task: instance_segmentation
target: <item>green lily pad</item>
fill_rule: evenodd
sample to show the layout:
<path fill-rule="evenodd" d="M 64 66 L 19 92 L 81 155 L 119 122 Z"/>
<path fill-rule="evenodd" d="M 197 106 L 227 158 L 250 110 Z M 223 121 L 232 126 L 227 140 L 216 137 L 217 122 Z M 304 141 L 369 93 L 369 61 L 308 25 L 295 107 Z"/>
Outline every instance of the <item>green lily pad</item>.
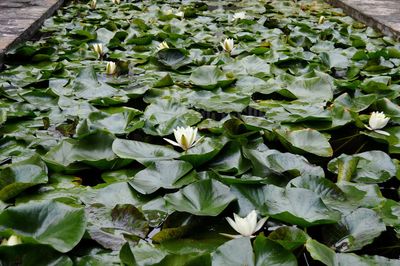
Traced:
<path fill-rule="evenodd" d="M 328 142 L 329 138 L 317 131 L 312 129 L 301 129 L 297 130 L 284 129 L 274 131 L 277 133 L 284 144 L 288 144 L 289 146 L 299 150 L 314 154 L 323 157 L 330 157 L 334 154 L 331 146 Z"/>
<path fill-rule="evenodd" d="M 200 121 L 202 117 L 201 114 L 193 110 L 189 109 L 175 101 L 169 100 L 160 100 L 155 103 L 150 104 L 146 109 L 144 113 L 145 125 L 144 129 L 145 133 L 158 136 L 165 136 L 173 133 L 173 130 L 179 126 L 182 127 L 192 126 Z"/>
<path fill-rule="evenodd" d="M 28 242 L 35 243 L 46 244 L 61 252 L 68 252 L 78 244 L 83 236 L 86 226 L 86 219 L 82 208 L 73 207 L 56 201 L 39 201 L 22 204 L 9 208 L 0 212 L 0 230 L 5 231 L 10 230 L 24 239 Z"/>
<path fill-rule="evenodd" d="M 45 163 L 35 156 L 26 160 L 21 161 L 10 165 L 0 170 L 0 200 L 5 201 L 9 199 L 14 197 L 26 189 L 35 185 L 40 184 L 47 183 L 48 179 L 47 170 Z"/>
<path fill-rule="evenodd" d="M 157 52 L 157 58 L 162 64 L 171 68 L 175 70 L 181 67 L 190 63 L 190 60 L 181 49 L 177 49 L 170 48 L 166 49 L 163 49 Z"/>
<path fill-rule="evenodd" d="M 168 205 L 177 211 L 186 212 L 196 215 L 203 216 L 216 216 L 222 212 L 229 204 L 231 202 L 235 200 L 235 196 L 230 192 L 228 187 L 217 181 L 210 179 L 205 179 L 189 185 L 172 194 L 168 194 L 164 197 Z"/>
<path fill-rule="evenodd" d="M 328 170 L 338 175 L 338 180 L 341 181 L 343 180 L 364 183 L 380 183 L 388 180 L 396 175 L 396 167 L 392 159 L 385 153 L 381 151 L 371 151 L 353 155 L 342 155 L 329 162 L 328 166 Z"/>
<path fill-rule="evenodd" d="M 268 185 L 258 188 L 254 188 L 241 185 L 235 185 L 233 192 L 238 197 L 239 205 L 251 209 L 251 207 L 259 211 L 262 215 L 271 217 L 280 220 L 284 222 L 306 227 L 315 225 L 336 223 L 341 217 L 340 213 L 327 207 L 318 195 L 312 191 L 300 188 L 282 188 L 272 185 Z"/>
<path fill-rule="evenodd" d="M 189 173 L 192 169 L 191 164 L 181 161 L 176 160 L 172 161 L 159 161 L 152 164 L 145 169 L 136 174 L 130 182 L 129 182 L 132 187 L 139 192 L 145 194 L 149 194 L 154 192 L 160 188 L 164 188 L 168 189 L 179 188 L 192 182 L 196 181 L 196 174 L 193 172 Z"/>
<path fill-rule="evenodd" d="M 365 208 L 360 208 L 342 217 L 342 220 L 337 225 L 326 227 L 324 231 L 325 239 L 329 241 L 335 249 L 341 252 L 346 252 L 359 250 L 363 248 L 364 246 L 369 244 L 384 231 L 386 230 L 386 226 L 375 211 Z"/>
<path fill-rule="evenodd" d="M 129 140 L 119 139 L 115 139 L 112 145 L 112 149 L 118 157 L 126 159 L 132 159 L 137 161 L 144 165 L 147 165 L 155 161 L 157 161 L 176 158 L 179 157 L 179 153 L 170 148 L 164 146 L 151 144 L 143 142 Z"/>
<path fill-rule="evenodd" d="M 328 266 L 347 265 L 358 265 L 362 266 L 379 265 L 397 265 L 399 262 L 399 260 L 391 259 L 379 256 L 359 256 L 353 253 L 336 253 L 328 247 L 310 238 L 305 245 L 312 258 L 323 263 Z"/>
<path fill-rule="evenodd" d="M 214 89 L 217 87 L 224 87 L 228 85 L 234 81 L 234 80 L 235 79 L 226 77 L 226 76 L 223 71 L 222 71 L 216 66 L 210 65 L 206 65 L 208 66 L 202 66 L 198 68 L 193 71 L 190 77 L 190 82 L 197 86 L 198 86 L 205 89 Z"/>

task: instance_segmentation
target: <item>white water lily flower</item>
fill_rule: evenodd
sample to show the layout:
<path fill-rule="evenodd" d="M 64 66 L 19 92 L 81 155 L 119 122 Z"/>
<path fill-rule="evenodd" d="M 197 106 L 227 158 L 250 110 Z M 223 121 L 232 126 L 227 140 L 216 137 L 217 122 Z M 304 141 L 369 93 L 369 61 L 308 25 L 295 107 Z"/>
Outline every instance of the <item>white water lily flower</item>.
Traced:
<path fill-rule="evenodd" d="M 113 4 L 120 4 L 120 0 L 112 0 Z"/>
<path fill-rule="evenodd" d="M 174 14 L 178 17 L 179 17 L 183 18 L 184 16 L 184 12 L 180 11 Z"/>
<path fill-rule="evenodd" d="M 162 12 L 166 15 L 171 15 L 173 12 L 173 10 L 171 9 L 167 9 Z"/>
<path fill-rule="evenodd" d="M 103 56 L 104 52 L 103 45 L 100 43 L 96 43 L 92 45 L 93 49 L 97 54 L 100 59 Z"/>
<path fill-rule="evenodd" d="M 223 43 L 221 43 L 221 45 L 224 51 L 229 52 L 227 53 L 231 53 L 234 49 L 234 40 L 230 38 L 226 38 L 228 39 L 225 39 Z"/>
<path fill-rule="evenodd" d="M 265 217 L 261 219 L 257 222 L 257 214 L 255 210 L 252 210 L 247 216 L 243 218 L 238 215 L 234 212 L 234 220 L 229 217 L 226 218 L 226 219 L 233 229 L 239 233 L 241 234 L 239 235 L 222 234 L 222 235 L 233 238 L 238 238 L 242 236 L 247 237 L 254 237 L 253 234 L 259 230 L 260 230 L 266 221 L 268 217 Z"/>
<path fill-rule="evenodd" d="M 187 128 L 182 127 L 178 127 L 174 130 L 174 134 L 176 141 L 176 142 L 166 138 L 163 139 L 167 141 L 167 142 L 175 146 L 181 147 L 182 149 L 186 151 L 197 144 L 204 137 L 202 137 L 197 140 L 196 141 L 197 135 L 197 133 L 198 129 L 194 127 L 185 127 Z"/>
<path fill-rule="evenodd" d="M 8 240 L 6 239 L 3 240 L 1 244 L 2 245 L 10 246 L 14 246 L 20 244 L 22 244 L 22 242 L 21 238 L 15 235 L 11 235 Z"/>
<path fill-rule="evenodd" d="M 318 24 L 323 24 L 325 20 L 325 17 L 324 16 L 320 16 L 319 21 L 318 19 Z"/>
<path fill-rule="evenodd" d="M 246 17 L 246 13 L 244 12 L 238 12 L 233 15 L 233 20 L 245 19 Z"/>
<path fill-rule="evenodd" d="M 92 0 L 89 2 L 89 6 L 93 9 L 95 9 L 97 4 L 97 0 Z"/>
<path fill-rule="evenodd" d="M 163 41 L 163 42 L 159 44 L 157 50 L 159 51 L 164 49 L 168 49 L 169 47 L 166 41 Z"/>
<path fill-rule="evenodd" d="M 385 116 L 386 115 L 382 112 L 372 112 L 369 121 L 369 126 L 364 126 L 367 128 L 381 134 L 386 135 L 390 135 L 389 133 L 381 130 L 380 129 L 384 128 L 387 124 L 389 122 L 390 118 Z"/>
<path fill-rule="evenodd" d="M 116 64 L 113 62 L 107 62 L 106 69 L 106 74 L 110 75 L 114 75 L 116 72 L 116 68 L 117 70 Z"/>

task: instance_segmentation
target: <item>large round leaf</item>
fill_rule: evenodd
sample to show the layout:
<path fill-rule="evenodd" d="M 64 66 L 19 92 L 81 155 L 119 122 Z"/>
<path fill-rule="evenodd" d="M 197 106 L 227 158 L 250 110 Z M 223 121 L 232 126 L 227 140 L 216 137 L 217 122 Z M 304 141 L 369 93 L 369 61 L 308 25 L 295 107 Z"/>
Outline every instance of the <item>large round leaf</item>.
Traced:
<path fill-rule="evenodd" d="M 147 234 L 149 229 L 148 224 L 143 215 L 139 210 L 132 205 L 126 204 L 117 205 L 112 208 L 99 204 L 94 204 L 86 207 L 86 214 L 88 221 L 87 231 L 91 238 L 107 249 L 119 250 L 127 240 L 138 240 L 139 237 L 144 238 Z"/>
<path fill-rule="evenodd" d="M 251 244 L 250 239 L 246 237 L 240 237 L 242 238 L 235 239 L 227 242 L 219 247 L 212 255 L 212 266 L 241 266 L 245 265 L 250 266 L 255 266 L 254 260 L 254 256 Z"/>
<path fill-rule="evenodd" d="M 229 203 L 235 200 L 235 196 L 230 192 L 228 187 L 217 181 L 210 179 L 205 179 L 189 185 L 172 194 L 167 194 L 165 197 L 167 204 L 177 211 L 186 212 L 196 215 L 203 216 L 216 216 L 222 212 L 227 207 Z"/>
<path fill-rule="evenodd" d="M 243 157 L 241 150 L 240 144 L 237 142 L 229 142 L 221 151 L 217 158 L 210 163 L 208 166 L 217 171 L 224 172 L 232 172 L 239 175 L 247 171 L 251 166 L 250 161 Z"/>
<path fill-rule="evenodd" d="M 227 85 L 233 82 L 235 80 L 225 76 L 225 75 L 217 66 L 211 65 L 205 65 L 207 66 L 202 66 L 198 68 L 193 71 L 190 77 L 190 82 L 197 86 L 201 87 L 205 89 L 213 89 L 219 86 L 222 87 Z"/>
<path fill-rule="evenodd" d="M 242 112 L 248 105 L 250 101 L 250 97 L 242 95 L 235 93 L 225 92 L 219 89 L 214 91 L 206 91 L 202 90 L 193 92 L 188 95 L 188 101 L 195 107 L 209 112 L 214 111 L 219 113 Z"/>
<path fill-rule="evenodd" d="M 272 217 L 280 220 L 284 222 L 307 227 L 314 225 L 336 223 L 340 218 L 340 213 L 327 207 L 318 195 L 312 191 L 300 188 L 282 188 L 272 185 L 268 185 L 258 188 L 242 185 L 234 185 L 233 192 L 238 198 L 239 204 L 243 212 L 248 211 L 251 209 L 256 209 L 263 215 Z"/>
<path fill-rule="evenodd" d="M 112 163 L 110 162 L 117 158 L 111 148 L 111 146 L 115 137 L 111 133 L 100 131 L 84 137 L 78 140 L 72 139 L 63 140 L 60 144 L 52 148 L 43 158 L 48 163 L 54 167 L 59 168 L 66 168 L 76 162 L 85 162 L 89 164 L 92 164 L 100 168 L 108 168 Z"/>
<path fill-rule="evenodd" d="M 68 252 L 79 243 L 85 231 L 86 225 L 86 220 L 83 208 L 74 207 L 55 201 L 39 201 L 19 205 L 15 207 L 8 208 L 0 213 L 0 231 L 11 230 L 16 234 L 22 236 L 28 242 L 47 244 L 51 246 L 55 249 L 61 252 Z"/>
<path fill-rule="evenodd" d="M 379 236 L 382 232 L 386 230 L 386 227 L 376 212 L 370 209 L 364 208 L 360 208 L 346 215 L 342 219 L 337 225 L 325 227 L 324 234 L 324 238 L 331 243 L 338 251 L 345 252 L 353 251 L 362 249 L 366 245 L 372 243 L 375 238 Z"/>
<path fill-rule="evenodd" d="M 135 160 L 139 162 L 144 165 L 147 165 L 155 161 L 177 158 L 179 155 L 179 153 L 172 149 L 164 146 L 151 144 L 137 141 L 120 139 L 116 139 L 112 144 L 112 149 L 120 158 L 131 159 Z"/>
<path fill-rule="evenodd" d="M 333 96 L 334 87 L 333 82 L 333 78 L 325 73 L 319 72 L 314 72 L 301 77 L 297 77 L 292 79 L 290 83 L 286 88 L 288 92 L 296 98 L 307 101 L 315 102 L 328 101 L 332 100 Z M 282 93 L 286 95 L 286 92 Z"/>
<path fill-rule="evenodd" d="M 17 195 L 21 192 L 30 187 L 39 184 L 46 183 L 48 180 L 47 172 L 47 168 L 43 161 L 41 161 L 39 157 L 35 156 L 26 160 L 15 163 L 8 166 L 0 170 L 0 200 L 4 201 L 9 199 Z"/>
<path fill-rule="evenodd" d="M 143 130 L 148 134 L 159 136 L 165 136 L 173 133 L 173 130 L 179 126 L 184 127 L 191 126 L 199 122 L 202 118 L 201 114 L 193 110 L 191 110 L 180 104 L 172 100 L 158 100 L 158 101 L 149 105 L 146 109 L 144 113 L 145 122 L 145 126 Z"/>
<path fill-rule="evenodd" d="M 351 181 L 363 183 L 381 183 L 395 176 L 396 174 L 396 166 L 390 157 L 385 153 L 381 151 L 369 151 L 363 153 L 352 155 L 347 155 L 343 154 L 329 162 L 328 166 L 328 170 L 338 175 L 338 181 Z"/>
<path fill-rule="evenodd" d="M 280 245 L 260 234 L 254 241 L 254 247 L 256 266 L 279 266 L 283 265 L 292 266 L 297 266 L 297 261 L 295 256 L 290 252 Z"/>
<path fill-rule="evenodd" d="M 268 235 L 268 238 L 278 243 L 282 246 L 288 250 L 294 250 L 299 247 L 304 245 L 309 237 L 304 231 L 294 226 L 283 226 L 276 229 Z"/>
<path fill-rule="evenodd" d="M 218 153 L 224 146 L 227 140 L 226 138 L 220 137 L 212 137 L 214 138 L 205 137 L 202 141 L 182 154 L 179 158 L 182 160 L 189 162 L 194 166 L 197 167 L 214 158 Z"/>
<path fill-rule="evenodd" d="M 289 174 L 293 176 L 305 175 L 308 176 L 324 176 L 324 172 L 322 168 L 318 166 L 313 165 L 307 161 L 307 159 L 299 155 L 295 155 L 290 153 L 283 153 L 276 150 L 270 149 L 262 143 L 259 144 L 243 147 L 243 152 L 245 157 L 250 160 L 253 166 L 253 174 L 259 176 L 263 177 L 268 176 L 272 174 Z"/>
<path fill-rule="evenodd" d="M 163 49 L 157 52 L 157 58 L 162 64 L 171 68 L 175 70 L 182 66 L 186 65 L 186 64 L 190 63 L 190 59 L 186 56 L 182 50 L 178 49 L 168 48 L 170 49 Z"/>
<path fill-rule="evenodd" d="M 291 147 L 295 148 L 294 151 L 297 149 L 323 157 L 331 157 L 333 153 L 332 147 L 330 145 L 326 136 L 315 130 L 311 129 L 304 129 L 296 130 L 284 129 L 282 130 L 276 130 L 278 135 L 284 144 L 288 144 L 290 148 Z"/>
<path fill-rule="evenodd" d="M 264 60 L 255 55 L 251 55 L 243 58 L 236 59 L 233 62 L 223 65 L 223 70 L 227 72 L 231 72 L 236 74 L 237 75 L 247 75 L 261 77 L 269 76 L 271 74 L 270 71 L 270 65 Z"/>
<path fill-rule="evenodd" d="M 323 263 L 323 264 L 328 266 L 349 265 L 365 266 L 378 265 L 385 265 L 392 266 L 399 265 L 400 260 L 390 259 L 384 257 L 378 256 L 359 256 L 353 253 L 336 253 L 331 249 L 315 240 L 309 239 L 305 245 L 312 258 Z"/>
<path fill-rule="evenodd" d="M 196 176 L 194 172 L 188 173 L 192 170 L 192 165 L 186 162 L 176 160 L 172 161 L 159 161 L 152 164 L 150 166 L 136 174 L 133 179 L 129 182 L 133 188 L 139 192 L 145 194 L 149 194 L 154 192 L 160 188 L 164 188 L 168 189 L 179 188 L 183 186 L 196 180 Z"/>

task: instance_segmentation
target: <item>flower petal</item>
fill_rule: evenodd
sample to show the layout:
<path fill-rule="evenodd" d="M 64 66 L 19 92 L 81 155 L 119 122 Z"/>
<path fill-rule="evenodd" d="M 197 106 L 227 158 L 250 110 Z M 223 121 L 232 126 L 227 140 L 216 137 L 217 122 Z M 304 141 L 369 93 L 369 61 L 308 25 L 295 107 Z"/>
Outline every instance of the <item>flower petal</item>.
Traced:
<path fill-rule="evenodd" d="M 385 135 L 386 136 L 390 136 L 390 133 L 387 132 L 382 130 L 375 130 L 373 131 L 379 134 Z"/>
<path fill-rule="evenodd" d="M 258 222 L 256 227 L 254 231 L 255 232 L 259 231 L 267 220 L 268 218 L 269 217 L 265 217 L 263 218 L 258 221 Z"/>
<path fill-rule="evenodd" d="M 192 147 L 197 145 L 198 143 L 204 139 L 204 136 L 202 136 L 192 144 Z"/>
<path fill-rule="evenodd" d="M 163 138 L 164 140 L 171 144 L 175 146 L 181 147 L 182 146 L 178 143 L 169 139 L 165 138 Z"/>
<path fill-rule="evenodd" d="M 240 233 L 240 230 L 235 222 L 236 221 L 234 221 L 229 217 L 226 218 L 226 219 L 232 228 L 239 233 Z"/>
<path fill-rule="evenodd" d="M 241 235 L 234 235 L 223 233 L 218 233 L 221 235 L 225 236 L 229 238 L 236 239 L 244 236 Z"/>
<path fill-rule="evenodd" d="M 254 232 L 257 225 L 257 212 L 254 210 L 252 210 L 245 218 L 251 235 Z"/>

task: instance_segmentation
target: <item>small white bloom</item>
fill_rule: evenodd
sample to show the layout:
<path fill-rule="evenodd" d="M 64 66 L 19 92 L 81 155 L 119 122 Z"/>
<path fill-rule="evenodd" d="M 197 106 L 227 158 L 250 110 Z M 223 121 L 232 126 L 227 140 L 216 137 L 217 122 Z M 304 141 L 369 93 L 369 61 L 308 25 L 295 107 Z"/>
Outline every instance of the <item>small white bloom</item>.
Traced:
<path fill-rule="evenodd" d="M 223 43 L 221 43 L 221 45 L 224 51 L 229 52 L 227 53 L 231 53 L 234 49 L 234 40 L 230 38 L 226 38 L 228 39 L 225 39 Z"/>
<path fill-rule="evenodd" d="M 96 43 L 92 45 L 94 51 L 97 53 L 98 57 L 99 58 L 100 58 L 104 55 L 104 51 L 103 46 L 101 43 Z"/>
<path fill-rule="evenodd" d="M 165 15 L 171 15 L 173 13 L 172 9 L 167 9 L 163 11 Z"/>
<path fill-rule="evenodd" d="M 197 133 L 198 129 L 194 127 L 185 127 L 187 128 L 181 127 L 176 127 L 178 128 L 174 129 L 174 134 L 176 142 L 169 139 L 164 138 L 167 142 L 175 146 L 181 147 L 185 151 L 196 145 L 202 138 L 202 137 L 197 140 L 196 141 L 197 135 Z"/>
<path fill-rule="evenodd" d="M 2 245 L 10 246 L 14 246 L 20 244 L 22 244 L 22 242 L 21 238 L 15 235 L 11 235 L 9 239 L 4 239 L 1 244 Z"/>
<path fill-rule="evenodd" d="M 114 75 L 116 72 L 116 68 L 117 70 L 116 64 L 113 62 L 107 62 L 106 69 L 106 74 L 110 75 Z"/>
<path fill-rule="evenodd" d="M 112 0 L 112 3 L 115 4 L 120 4 L 120 0 Z"/>
<path fill-rule="evenodd" d="M 244 12 L 238 12 L 233 15 L 233 20 L 245 19 L 246 17 L 246 13 Z"/>
<path fill-rule="evenodd" d="M 268 217 L 265 217 L 261 219 L 257 222 L 257 214 L 255 210 L 252 210 L 247 216 L 243 218 L 234 213 L 234 220 L 229 217 L 226 218 L 226 219 L 233 229 L 239 233 L 240 233 L 240 235 L 236 235 L 224 234 L 221 235 L 227 236 L 233 238 L 238 238 L 242 236 L 247 237 L 254 237 L 253 234 L 259 230 L 260 230 L 266 221 Z"/>
<path fill-rule="evenodd" d="M 164 49 L 168 49 L 169 47 L 166 41 L 163 41 L 163 42 L 159 44 L 157 50 L 159 51 Z"/>
<path fill-rule="evenodd" d="M 89 2 L 89 6 L 93 9 L 95 9 L 97 4 L 97 0 L 92 0 Z"/>
<path fill-rule="evenodd" d="M 184 16 L 184 12 L 180 11 L 175 14 L 177 17 L 181 17 L 182 19 Z"/>
<path fill-rule="evenodd" d="M 325 20 L 325 17 L 324 16 L 320 16 L 318 23 L 319 24 L 323 24 Z"/>
<path fill-rule="evenodd" d="M 384 128 L 387 124 L 389 122 L 390 118 L 385 116 L 386 115 L 382 112 L 372 112 L 369 121 L 369 126 L 364 126 L 367 128 L 381 134 L 386 135 L 390 135 L 389 133 L 381 130 L 380 129 Z"/>

